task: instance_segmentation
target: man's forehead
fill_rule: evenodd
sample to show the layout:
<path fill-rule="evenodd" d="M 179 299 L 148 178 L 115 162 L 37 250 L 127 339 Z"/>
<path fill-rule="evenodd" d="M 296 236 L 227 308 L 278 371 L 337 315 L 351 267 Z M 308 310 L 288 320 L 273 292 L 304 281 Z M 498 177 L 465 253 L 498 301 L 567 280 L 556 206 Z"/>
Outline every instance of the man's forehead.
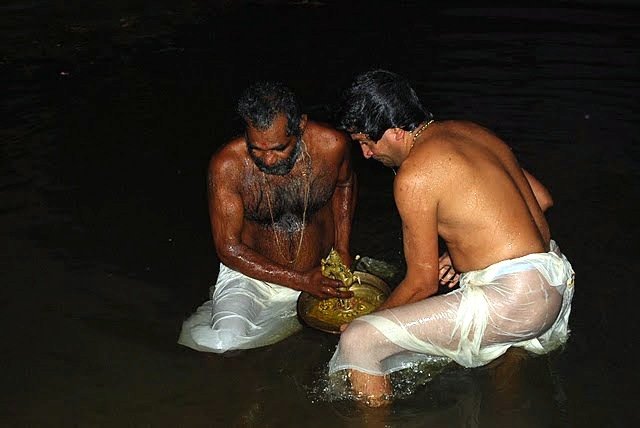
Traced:
<path fill-rule="evenodd" d="M 256 134 L 278 134 L 287 132 L 287 126 L 288 122 L 286 116 L 280 114 L 273 119 L 270 124 L 265 127 L 254 126 L 256 125 L 250 122 L 247 126 L 247 133 Z"/>
<path fill-rule="evenodd" d="M 270 150 L 276 148 L 283 148 L 291 144 L 295 140 L 294 136 L 290 136 L 285 132 L 269 132 L 269 133 L 257 131 L 252 133 L 248 132 L 245 135 L 245 141 L 249 148 L 253 149 Z"/>
<path fill-rule="evenodd" d="M 353 140 L 362 141 L 366 141 L 370 140 L 369 135 L 361 132 L 353 132 L 355 133 L 351 133 L 350 135 Z"/>

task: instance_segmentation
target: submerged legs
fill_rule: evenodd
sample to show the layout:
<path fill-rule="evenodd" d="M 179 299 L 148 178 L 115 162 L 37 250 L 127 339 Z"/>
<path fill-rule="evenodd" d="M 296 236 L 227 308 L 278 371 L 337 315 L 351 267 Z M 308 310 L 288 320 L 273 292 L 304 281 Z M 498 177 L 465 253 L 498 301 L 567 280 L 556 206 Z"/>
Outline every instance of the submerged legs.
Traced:
<path fill-rule="evenodd" d="M 349 377 L 352 389 L 358 400 L 371 407 L 381 407 L 391 404 L 390 398 L 392 391 L 391 384 L 387 376 L 370 375 L 350 368 L 349 373 Z"/>

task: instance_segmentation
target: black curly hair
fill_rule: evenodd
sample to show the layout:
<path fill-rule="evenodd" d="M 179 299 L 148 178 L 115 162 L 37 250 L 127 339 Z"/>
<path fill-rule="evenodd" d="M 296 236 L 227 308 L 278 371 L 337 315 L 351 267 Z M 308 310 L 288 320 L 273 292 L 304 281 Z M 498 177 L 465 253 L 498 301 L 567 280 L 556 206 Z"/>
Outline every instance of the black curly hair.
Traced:
<path fill-rule="evenodd" d="M 343 93 L 338 115 L 338 127 L 350 133 L 364 133 L 373 141 L 378 142 L 386 130 L 392 128 L 400 128 L 408 131 L 412 131 L 425 121 L 431 120 L 433 115 L 425 109 L 407 80 L 395 73 L 386 70 L 378 69 L 358 75 L 347 90 Z"/>
<path fill-rule="evenodd" d="M 249 125 L 259 130 L 265 130 L 271 126 L 277 115 L 281 114 L 285 114 L 287 118 L 287 135 L 294 135 L 299 137 L 301 132 L 300 127 L 301 116 L 299 104 L 295 95 L 292 91 L 281 82 L 269 81 L 265 81 L 255 83 L 247 88 L 238 100 L 237 111 L 247 125 Z"/>

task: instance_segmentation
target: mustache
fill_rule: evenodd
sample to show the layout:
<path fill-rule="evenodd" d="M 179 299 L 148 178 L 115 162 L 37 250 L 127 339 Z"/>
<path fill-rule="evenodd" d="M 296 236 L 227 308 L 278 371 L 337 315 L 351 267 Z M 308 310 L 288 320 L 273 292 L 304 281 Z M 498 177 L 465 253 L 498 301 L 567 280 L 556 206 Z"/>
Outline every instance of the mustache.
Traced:
<path fill-rule="evenodd" d="M 263 160 L 253 155 L 251 151 L 249 152 L 250 156 L 260 171 L 261 171 L 267 174 L 280 176 L 288 174 L 293 168 L 300 154 L 301 150 L 301 141 L 298 139 L 295 147 L 291 155 L 286 159 L 280 161 L 273 165 L 269 166 L 264 163 Z"/>

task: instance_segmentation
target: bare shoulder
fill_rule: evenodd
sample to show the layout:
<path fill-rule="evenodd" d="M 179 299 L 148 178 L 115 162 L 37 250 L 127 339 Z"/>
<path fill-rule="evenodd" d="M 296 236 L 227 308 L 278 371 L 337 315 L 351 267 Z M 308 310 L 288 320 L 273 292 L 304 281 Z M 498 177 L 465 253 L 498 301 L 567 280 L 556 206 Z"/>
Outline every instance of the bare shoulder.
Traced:
<path fill-rule="evenodd" d="M 469 167 L 469 157 L 468 148 L 473 145 L 475 141 L 487 139 L 478 135 L 486 133 L 483 127 L 471 122 L 457 121 L 442 121 L 434 124 L 429 133 L 412 148 L 408 156 L 403 162 L 397 174 L 394 187 L 400 192 L 412 188 L 417 192 L 431 195 L 434 199 L 440 194 L 441 190 L 450 187 L 455 180 Z M 456 170 L 456 174 L 451 173 Z"/>
<path fill-rule="evenodd" d="M 307 131 L 310 135 L 314 145 L 318 146 L 319 149 L 323 148 L 329 151 L 339 150 L 348 147 L 350 140 L 346 133 L 338 130 L 326 123 L 322 122 L 313 121 L 309 120 L 307 127 Z"/>
<path fill-rule="evenodd" d="M 438 189 L 449 175 L 451 159 L 447 157 L 445 153 L 437 149 L 423 147 L 421 150 L 417 150 L 403 162 L 394 180 L 394 191 L 396 197 L 413 199 L 416 195 L 429 195 L 434 196 Z"/>
<path fill-rule="evenodd" d="M 209 162 L 208 171 L 210 179 L 221 177 L 232 178 L 237 176 L 243 172 L 246 164 L 247 156 L 246 145 L 243 139 L 239 137 L 230 141 L 216 151 L 211 157 Z"/>
<path fill-rule="evenodd" d="M 507 143 L 503 140 L 493 131 L 477 123 L 466 121 L 452 121 L 444 123 L 448 125 L 449 134 L 445 134 L 450 138 L 461 141 L 466 141 L 472 145 L 475 143 L 489 148 L 493 151 L 502 151 L 506 150 L 510 152 L 511 150 Z"/>
<path fill-rule="evenodd" d="M 493 132 L 484 126 L 478 123 L 465 120 L 448 120 L 440 122 L 442 126 L 442 129 L 455 133 L 461 133 L 465 134 L 470 133 L 488 134 L 495 135 Z"/>
<path fill-rule="evenodd" d="M 461 141 L 465 139 L 465 125 L 452 121 L 438 122 L 429 128 L 430 133 L 417 142 L 410 150 L 409 154 L 403 162 L 397 176 L 401 180 L 422 180 L 427 177 L 431 177 L 436 176 L 443 171 L 449 171 L 451 167 L 456 161 L 456 147 Z"/>

